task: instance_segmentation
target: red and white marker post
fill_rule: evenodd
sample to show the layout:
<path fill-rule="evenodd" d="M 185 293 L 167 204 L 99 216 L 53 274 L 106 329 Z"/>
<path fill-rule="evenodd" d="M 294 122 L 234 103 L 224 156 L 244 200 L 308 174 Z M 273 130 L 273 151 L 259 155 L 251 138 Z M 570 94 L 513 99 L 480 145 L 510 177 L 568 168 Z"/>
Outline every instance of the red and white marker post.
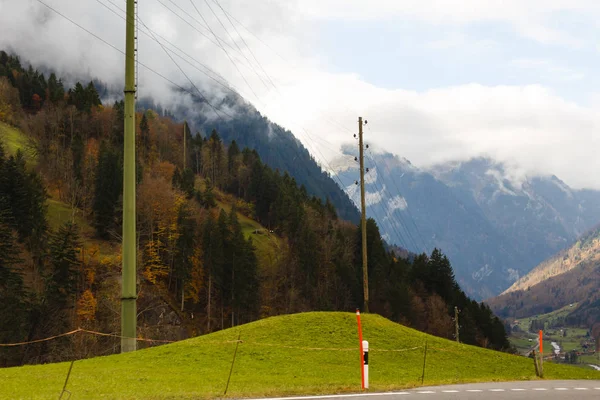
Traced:
<path fill-rule="evenodd" d="M 543 378 L 543 353 L 543 331 L 541 330 L 539 330 L 539 342 L 540 362 L 540 373 L 542 376 Z"/>
<path fill-rule="evenodd" d="M 361 380 L 361 387 L 363 390 L 368 388 L 368 342 L 363 340 L 362 329 L 359 309 L 356 310 L 358 329 L 360 356 Z"/>
<path fill-rule="evenodd" d="M 369 387 L 369 374 L 368 359 L 369 345 L 368 341 L 364 340 L 362 341 L 363 353 L 363 361 L 364 359 L 363 368 L 363 389 L 368 389 Z"/>

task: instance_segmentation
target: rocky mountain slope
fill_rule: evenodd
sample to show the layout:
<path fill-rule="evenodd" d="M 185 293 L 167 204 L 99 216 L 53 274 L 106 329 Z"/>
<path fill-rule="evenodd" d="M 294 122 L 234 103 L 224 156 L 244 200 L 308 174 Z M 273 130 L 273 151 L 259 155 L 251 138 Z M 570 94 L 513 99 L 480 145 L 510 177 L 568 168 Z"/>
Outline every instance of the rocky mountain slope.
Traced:
<path fill-rule="evenodd" d="M 570 248 L 559 253 L 553 257 L 542 263 L 518 281 L 501 295 L 487 301 L 493 309 L 503 317 L 521 318 L 552 311 L 574 303 L 579 303 L 577 307 L 566 317 L 567 323 L 575 325 L 591 325 L 600 318 L 600 297 L 597 292 L 600 287 L 600 229 L 595 229 L 582 237 Z"/>
<path fill-rule="evenodd" d="M 434 247 L 440 248 L 449 255 L 461 286 L 469 293 L 480 298 L 489 298 L 502 292 L 539 263 L 573 243 L 579 235 L 600 221 L 600 192 L 588 190 L 573 190 L 556 177 L 520 177 L 504 165 L 482 157 L 465 162 L 438 165 L 426 170 L 415 167 L 409 161 L 388 153 L 378 154 L 367 151 L 366 165 L 370 168 L 366 178 L 368 214 L 376 219 L 387 239 L 414 251 L 430 250 Z M 354 183 L 358 178 L 358 166 L 354 159 L 354 149 L 346 149 L 346 156 L 336 162 L 334 166 L 346 187 L 346 191 L 358 205 L 360 200 L 358 186 Z"/>

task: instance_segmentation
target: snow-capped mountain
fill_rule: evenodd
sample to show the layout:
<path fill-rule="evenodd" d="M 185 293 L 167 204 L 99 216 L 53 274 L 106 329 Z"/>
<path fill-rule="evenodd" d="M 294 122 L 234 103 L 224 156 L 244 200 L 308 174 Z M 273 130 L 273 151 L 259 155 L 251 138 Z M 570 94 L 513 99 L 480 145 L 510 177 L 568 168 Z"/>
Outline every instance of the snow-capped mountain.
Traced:
<path fill-rule="evenodd" d="M 497 295 L 546 258 L 567 247 L 582 233 L 600 222 L 600 192 L 589 190 L 574 190 L 556 177 L 528 176 L 514 168 L 482 158 L 438 165 L 426 170 L 417 168 L 407 160 L 388 153 L 378 154 L 367 152 L 365 163 L 369 170 L 365 177 L 367 214 L 377 221 L 386 240 L 415 252 L 430 251 L 435 247 L 442 249 L 451 259 L 459 283 L 468 293 L 482 299 Z M 360 204 L 360 187 L 354 183 L 358 178 L 358 165 L 351 150 L 345 149 L 347 154 L 333 165 L 348 194 L 356 204 Z"/>

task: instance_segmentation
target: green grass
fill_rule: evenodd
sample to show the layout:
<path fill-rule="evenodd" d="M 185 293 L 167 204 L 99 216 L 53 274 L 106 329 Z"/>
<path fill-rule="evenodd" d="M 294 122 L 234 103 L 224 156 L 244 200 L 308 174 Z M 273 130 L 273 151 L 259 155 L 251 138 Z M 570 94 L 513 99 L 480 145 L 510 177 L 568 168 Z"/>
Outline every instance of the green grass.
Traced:
<path fill-rule="evenodd" d="M 33 158 L 33 153 L 29 144 L 27 136 L 23 134 L 20 130 L 0 121 L 0 139 L 5 147 L 8 153 L 15 154 L 19 149 L 23 151 L 25 158 L 30 162 Z"/>
<path fill-rule="evenodd" d="M 587 364 L 592 364 L 599 365 L 600 367 L 600 357 L 597 355 L 580 355 L 578 359 L 580 363 Z"/>
<path fill-rule="evenodd" d="M 72 209 L 68 204 L 52 199 L 48 199 L 47 202 L 48 210 L 47 215 L 49 226 L 53 229 L 57 229 L 63 224 L 72 220 L 73 213 Z M 93 232 L 93 229 L 82 215 L 80 210 L 76 210 L 74 219 L 83 234 L 88 234 Z"/>
<path fill-rule="evenodd" d="M 265 319 L 239 327 L 168 345 L 147 349 L 132 353 L 83 360 L 75 362 L 67 389 L 78 399 L 104 398 L 117 399 L 182 399 L 222 397 L 239 333 L 241 339 L 227 397 L 243 397 L 351 392 L 360 390 L 359 354 L 355 314 L 349 313 L 305 313 Z M 363 315 L 364 338 L 370 342 L 370 386 L 373 391 L 397 389 L 420 385 L 423 360 L 423 345 L 427 337 L 428 345 L 425 385 L 467 382 L 535 379 L 533 364 L 530 359 L 469 346 L 430 336 L 394 323 L 376 315 Z M 0 398 L 58 398 L 70 363 L 0 369 Z M 600 373 L 546 362 L 545 373 L 547 379 L 600 379 Z"/>

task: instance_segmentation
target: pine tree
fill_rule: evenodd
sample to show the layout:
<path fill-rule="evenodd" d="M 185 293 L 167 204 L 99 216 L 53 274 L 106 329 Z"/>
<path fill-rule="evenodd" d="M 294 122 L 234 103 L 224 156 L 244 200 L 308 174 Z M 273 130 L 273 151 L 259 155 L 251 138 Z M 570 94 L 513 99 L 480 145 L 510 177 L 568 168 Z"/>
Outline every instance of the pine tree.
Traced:
<path fill-rule="evenodd" d="M 181 294 L 181 310 L 183 311 L 184 305 L 185 289 L 186 285 L 191 279 L 194 261 L 196 242 L 196 222 L 189 210 L 184 204 L 179 208 L 177 221 L 178 233 L 178 238 L 176 242 L 175 273 L 178 283 L 179 291 Z"/>
<path fill-rule="evenodd" d="M 95 227 L 99 237 L 105 238 L 109 238 L 108 232 L 116 227 L 115 219 L 117 218 L 116 212 L 119 199 L 122 194 L 122 165 L 120 157 L 116 152 L 103 142 L 100 149 L 95 177 L 95 187 L 93 207 Z"/>
<path fill-rule="evenodd" d="M 46 202 L 47 194 L 39 176 L 34 172 L 27 172 L 24 156 L 19 149 L 16 156 L 12 156 L 7 160 L 3 161 L 2 173 L 0 177 L 0 196 L 4 197 L 6 206 L 10 211 L 10 220 L 14 229 L 18 232 L 20 242 L 28 241 L 30 248 L 39 245 L 47 229 L 46 214 Z"/>
<path fill-rule="evenodd" d="M 78 258 L 81 245 L 77 226 L 69 222 L 60 227 L 55 233 L 51 234 L 48 245 L 49 251 L 50 274 L 47 278 L 47 296 L 49 304 L 57 310 L 61 310 L 68 306 L 75 306 L 72 302 L 75 298 L 81 262 Z"/>
<path fill-rule="evenodd" d="M 207 299 L 207 330 L 211 332 L 211 321 L 213 317 L 213 313 L 215 306 L 213 299 L 221 283 L 221 278 L 223 275 L 224 253 L 224 246 L 222 232 L 218 224 L 211 215 L 205 221 L 203 232 L 203 239 L 202 243 L 203 253 L 203 263 L 208 276 Z"/>
<path fill-rule="evenodd" d="M 27 293 L 25 289 L 22 275 L 17 268 L 20 261 L 18 257 L 19 251 L 16 241 L 16 236 L 9 223 L 10 213 L 0 198 L 0 322 L 0 343 L 20 341 L 24 337 L 28 315 Z M 12 350 L 3 349 L 0 364 L 4 367 L 14 364 L 18 359 L 18 349 Z"/>
<path fill-rule="evenodd" d="M 144 151 L 144 155 L 145 154 L 149 151 L 150 145 L 150 132 L 148 120 L 146 113 L 147 112 L 143 112 L 141 120 L 140 122 L 141 142 L 141 146 Z"/>

